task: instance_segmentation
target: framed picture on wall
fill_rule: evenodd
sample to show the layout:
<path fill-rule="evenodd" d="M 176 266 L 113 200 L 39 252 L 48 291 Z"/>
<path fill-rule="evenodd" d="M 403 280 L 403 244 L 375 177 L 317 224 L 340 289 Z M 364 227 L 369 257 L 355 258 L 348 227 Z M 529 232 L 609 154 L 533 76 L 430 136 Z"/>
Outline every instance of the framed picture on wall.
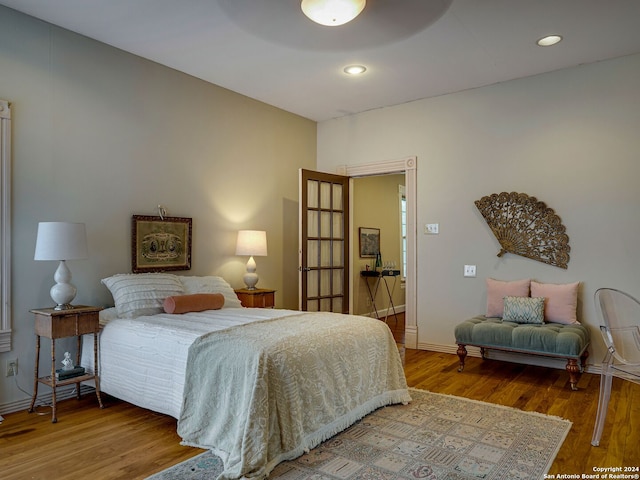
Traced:
<path fill-rule="evenodd" d="M 369 258 L 376 257 L 380 250 L 380 229 L 378 228 L 359 227 L 359 236 L 360 258 Z"/>
<path fill-rule="evenodd" d="M 191 248 L 192 218 L 132 215 L 132 271 L 136 273 L 187 270 L 191 269 Z"/>

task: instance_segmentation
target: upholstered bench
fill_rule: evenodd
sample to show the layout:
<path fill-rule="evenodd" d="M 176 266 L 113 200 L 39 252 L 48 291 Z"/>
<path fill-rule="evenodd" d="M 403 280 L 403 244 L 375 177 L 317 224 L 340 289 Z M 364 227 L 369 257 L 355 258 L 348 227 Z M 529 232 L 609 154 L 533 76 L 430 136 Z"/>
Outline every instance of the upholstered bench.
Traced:
<path fill-rule="evenodd" d="M 568 373 L 572 390 L 577 390 L 576 385 L 580 375 L 584 368 L 588 353 L 590 338 L 589 330 L 578 323 L 574 324 L 548 323 L 535 324 L 504 321 L 500 318 L 490 318 L 480 315 L 467 320 L 455 326 L 455 338 L 458 345 L 457 353 L 460 360 L 458 371 L 463 371 L 467 354 L 466 346 L 480 347 L 483 359 L 487 349 L 567 359 L 566 369 Z"/>

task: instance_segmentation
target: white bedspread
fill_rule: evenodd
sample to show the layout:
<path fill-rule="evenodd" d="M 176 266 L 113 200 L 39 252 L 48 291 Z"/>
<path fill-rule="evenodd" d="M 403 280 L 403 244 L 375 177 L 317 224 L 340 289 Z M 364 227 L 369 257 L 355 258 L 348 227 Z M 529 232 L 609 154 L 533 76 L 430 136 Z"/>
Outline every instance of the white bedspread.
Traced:
<path fill-rule="evenodd" d="M 225 469 L 218 479 L 264 478 L 279 462 L 295 458 L 343 430 L 375 409 L 394 403 L 408 403 L 410 399 L 397 346 L 387 325 L 375 319 L 327 313 L 302 313 L 297 315 L 250 324 L 204 336 L 195 341 L 190 350 L 183 409 L 178 425 L 178 432 L 185 444 L 212 450 L 222 458 Z"/>
<path fill-rule="evenodd" d="M 103 328 L 100 334 L 99 361 L 100 387 L 103 392 L 138 406 L 179 418 L 182 406 L 184 381 L 189 347 L 200 336 L 213 331 L 223 330 L 235 326 L 257 321 L 289 315 L 295 315 L 300 312 L 285 310 L 238 308 L 224 308 L 219 310 L 177 315 L 162 314 L 131 319 L 116 319 L 114 308 L 101 311 L 101 322 Z M 82 365 L 93 370 L 93 337 L 89 335 L 82 350 Z"/>

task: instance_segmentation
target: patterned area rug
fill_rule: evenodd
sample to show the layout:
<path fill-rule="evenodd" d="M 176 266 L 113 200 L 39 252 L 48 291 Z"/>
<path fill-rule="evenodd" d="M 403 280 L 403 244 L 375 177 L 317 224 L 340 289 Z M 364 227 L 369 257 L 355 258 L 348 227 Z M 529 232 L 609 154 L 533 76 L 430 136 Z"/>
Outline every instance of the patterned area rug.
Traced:
<path fill-rule="evenodd" d="M 539 480 L 547 472 L 571 427 L 571 422 L 560 418 L 411 388 L 412 404 L 384 407 L 370 414 L 354 425 L 297 459 L 279 464 L 270 475 L 268 479 L 293 480 L 311 479 L 316 480 L 353 480 L 432 479 L 461 480 L 480 479 L 497 480 L 524 479 Z M 207 452 L 152 476 L 147 480 L 190 480 L 213 479 L 222 471 L 222 462 L 215 455 Z"/>

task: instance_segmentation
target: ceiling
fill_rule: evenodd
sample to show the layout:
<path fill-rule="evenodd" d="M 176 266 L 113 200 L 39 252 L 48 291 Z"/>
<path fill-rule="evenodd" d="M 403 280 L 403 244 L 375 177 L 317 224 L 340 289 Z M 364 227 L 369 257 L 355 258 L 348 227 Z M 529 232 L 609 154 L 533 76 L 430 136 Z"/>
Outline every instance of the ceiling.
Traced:
<path fill-rule="evenodd" d="M 1 0 L 0 4 L 307 118 L 319 121 L 379 108 L 640 52 L 640 0 L 369 0 L 362 14 L 351 23 L 338 27 L 321 27 L 302 14 L 297 0 Z M 553 47 L 538 47 L 535 41 L 546 34 L 561 34 L 565 39 Z M 344 75 L 343 67 L 353 63 L 366 65 L 368 69 L 364 75 L 355 77 Z"/>

